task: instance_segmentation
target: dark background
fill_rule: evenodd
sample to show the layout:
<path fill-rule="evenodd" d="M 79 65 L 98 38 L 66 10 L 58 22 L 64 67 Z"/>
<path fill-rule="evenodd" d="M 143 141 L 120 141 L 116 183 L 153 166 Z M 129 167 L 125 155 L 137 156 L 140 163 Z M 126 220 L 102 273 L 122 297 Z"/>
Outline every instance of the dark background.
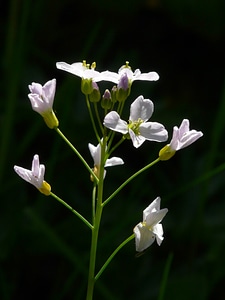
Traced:
<path fill-rule="evenodd" d="M 107 69 L 115 71 L 128 60 L 134 71 L 138 67 L 144 72 L 157 71 L 161 77 L 157 83 L 135 82 L 124 117 L 128 116 L 129 105 L 140 93 L 154 101 L 155 110 L 152 120 L 163 123 L 169 131 L 170 139 L 174 125 L 180 125 L 183 118 L 189 118 L 192 128 L 203 131 L 204 137 L 190 147 L 179 152 L 169 161 L 160 163 L 141 175 L 121 192 L 104 210 L 100 235 L 97 264 L 98 268 L 119 244 L 132 233 L 132 229 L 142 219 L 142 210 L 159 195 L 162 199 L 162 206 L 170 210 L 163 222 L 165 239 L 159 248 L 155 242 L 143 256 L 136 258 L 134 243 L 130 242 L 117 255 L 103 274 L 96 286 L 95 299 L 185 300 L 196 299 L 201 300 L 224 299 L 225 269 L 225 223 L 224 152 L 225 97 L 224 74 L 225 1 L 221 0 L 208 1 L 198 0 L 102 1 L 11 0 L 1 5 L 0 32 L 1 36 L 0 127 L 0 196 L 0 299 L 41 299 L 56 300 L 85 299 L 90 239 L 90 232 L 79 220 L 52 198 L 43 196 L 32 186 L 22 181 L 13 171 L 14 164 L 29 168 L 34 154 L 38 153 L 42 162 L 46 165 L 46 180 L 52 185 L 52 190 L 89 219 L 91 215 L 91 194 L 92 186 L 87 173 L 80 162 L 55 132 L 47 128 L 39 115 L 32 111 L 28 98 L 28 85 L 33 81 L 43 83 L 53 78 L 57 78 L 57 90 L 54 107 L 60 122 L 60 128 L 74 144 L 91 165 L 92 159 L 87 147 L 88 142 L 96 144 L 83 96 L 80 91 L 80 79 L 56 69 L 55 64 L 59 60 L 71 63 L 85 59 L 90 63 L 96 61 L 99 72 Z M 124 159 L 126 165 L 112 168 L 108 171 L 105 183 L 107 196 L 127 178 L 141 167 L 155 159 L 162 145 L 147 142 L 137 150 L 127 140 L 115 154 Z"/>

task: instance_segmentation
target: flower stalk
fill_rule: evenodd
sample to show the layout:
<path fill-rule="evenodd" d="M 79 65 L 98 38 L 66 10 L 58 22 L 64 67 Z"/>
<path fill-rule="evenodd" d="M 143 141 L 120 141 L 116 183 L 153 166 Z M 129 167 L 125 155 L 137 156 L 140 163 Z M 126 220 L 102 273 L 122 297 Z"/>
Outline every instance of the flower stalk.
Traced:
<path fill-rule="evenodd" d="M 97 250 L 98 238 L 99 230 L 101 219 L 103 207 L 102 205 L 103 195 L 103 189 L 104 177 L 105 169 L 104 171 L 105 159 L 106 143 L 106 139 L 104 136 L 101 145 L 101 158 L 99 174 L 99 178 L 97 196 L 96 210 L 94 220 L 92 231 L 91 247 L 90 254 L 89 268 L 88 283 L 86 300 L 92 300 L 93 296 L 95 280 L 95 270 L 96 258 Z"/>

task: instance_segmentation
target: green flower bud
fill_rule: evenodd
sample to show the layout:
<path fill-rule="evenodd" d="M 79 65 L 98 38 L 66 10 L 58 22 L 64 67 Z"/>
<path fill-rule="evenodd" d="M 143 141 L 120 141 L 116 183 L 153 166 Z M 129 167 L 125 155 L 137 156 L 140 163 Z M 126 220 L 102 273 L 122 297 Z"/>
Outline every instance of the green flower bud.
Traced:
<path fill-rule="evenodd" d="M 101 105 L 103 109 L 110 109 L 112 105 L 112 100 L 110 91 L 107 89 L 106 89 L 103 96 L 101 101 Z"/>
<path fill-rule="evenodd" d="M 92 102 L 99 102 L 101 98 L 101 96 L 99 88 L 96 82 L 92 81 L 92 84 L 93 90 L 89 95 L 89 100 Z"/>
<path fill-rule="evenodd" d="M 93 92 L 92 79 L 93 78 L 85 78 L 87 79 L 82 78 L 81 83 L 81 90 L 83 94 L 88 95 L 92 93 Z"/>

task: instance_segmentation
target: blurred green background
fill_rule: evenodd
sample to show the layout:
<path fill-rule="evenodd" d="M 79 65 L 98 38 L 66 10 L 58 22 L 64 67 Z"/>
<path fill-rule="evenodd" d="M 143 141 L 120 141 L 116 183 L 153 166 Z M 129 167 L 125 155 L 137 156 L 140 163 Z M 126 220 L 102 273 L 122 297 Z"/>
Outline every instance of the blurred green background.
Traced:
<path fill-rule="evenodd" d="M 130 242 L 113 260 L 96 285 L 95 299 L 184 300 L 196 299 L 200 300 L 225 299 L 225 185 L 224 136 L 225 114 L 225 43 L 225 4 L 223 0 L 206 1 L 182 0 L 119 0 L 60 1 L 54 0 L 12 0 L 1 4 L 0 32 L 1 36 L 0 169 L 0 300 L 39 299 L 58 300 L 85 299 L 86 282 L 90 241 L 90 234 L 81 221 L 53 199 L 42 195 L 32 186 L 22 181 L 13 171 L 14 164 L 29 168 L 34 154 L 39 153 L 41 161 L 46 165 L 46 180 L 50 183 L 54 192 L 87 217 L 92 216 L 90 199 L 92 186 L 87 173 L 80 162 L 55 132 L 47 128 L 39 115 L 32 111 L 28 98 L 28 85 L 33 81 L 43 83 L 53 78 L 57 78 L 57 89 L 54 108 L 60 121 L 60 128 L 92 165 L 92 159 L 87 147 L 88 142 L 96 144 L 84 100 L 80 90 L 80 79 L 56 69 L 56 61 L 76 62 L 85 59 L 90 63 L 96 61 L 98 70 L 102 71 L 107 69 L 115 71 L 128 60 L 133 69 L 140 68 L 143 72 L 158 71 L 161 80 L 153 83 L 134 82 L 130 103 L 140 93 L 154 101 L 155 111 L 152 119 L 165 125 L 171 137 L 173 125 L 179 125 L 184 117 L 190 119 L 191 127 L 204 132 L 204 136 L 192 146 L 179 152 L 169 162 L 162 162 L 140 176 L 128 186 L 105 208 L 101 227 L 97 265 L 101 266 L 110 253 L 131 233 L 133 228 L 142 218 L 142 210 L 159 195 L 162 199 L 162 206 L 170 210 L 163 222 L 165 239 L 159 248 L 155 242 L 143 256 L 136 258 L 134 243 Z M 157 157 L 162 144 L 145 142 L 137 151 L 128 140 L 115 154 L 124 159 L 126 165 L 112 168 L 108 171 L 106 179 L 106 196 L 117 187 L 130 175 Z"/>

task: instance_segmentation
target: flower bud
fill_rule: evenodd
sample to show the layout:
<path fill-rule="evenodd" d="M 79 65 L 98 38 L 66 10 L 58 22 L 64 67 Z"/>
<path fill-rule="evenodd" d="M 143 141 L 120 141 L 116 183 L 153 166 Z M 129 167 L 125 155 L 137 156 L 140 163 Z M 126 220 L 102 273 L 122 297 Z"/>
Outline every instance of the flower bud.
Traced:
<path fill-rule="evenodd" d="M 89 95 L 89 100 L 92 102 L 99 102 L 99 101 L 101 98 L 101 96 L 99 88 L 96 82 L 92 81 L 92 84 L 93 90 Z"/>
<path fill-rule="evenodd" d="M 106 89 L 103 96 L 101 101 L 101 105 L 103 109 L 110 109 L 112 105 L 112 100 L 110 91 L 107 89 Z"/>
<path fill-rule="evenodd" d="M 111 90 L 111 98 L 113 103 L 116 103 L 117 101 L 116 95 L 117 93 L 117 86 L 113 86 Z"/>
<path fill-rule="evenodd" d="M 122 74 L 118 84 L 117 86 L 117 90 L 116 97 L 119 102 L 122 102 L 126 100 L 130 93 L 131 83 L 130 85 L 129 80 L 126 72 Z"/>
<path fill-rule="evenodd" d="M 81 83 L 81 90 L 83 94 L 88 95 L 92 93 L 93 92 L 92 79 L 93 78 L 82 78 Z"/>

